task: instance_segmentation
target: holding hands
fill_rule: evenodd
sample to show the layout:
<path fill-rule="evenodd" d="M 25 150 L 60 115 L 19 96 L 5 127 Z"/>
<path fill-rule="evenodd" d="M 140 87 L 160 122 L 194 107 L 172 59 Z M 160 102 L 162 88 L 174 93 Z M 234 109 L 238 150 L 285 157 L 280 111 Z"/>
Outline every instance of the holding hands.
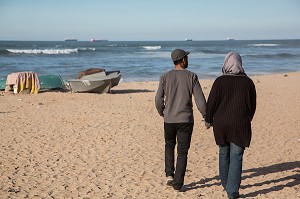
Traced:
<path fill-rule="evenodd" d="M 208 129 L 213 125 L 210 123 L 206 123 L 208 122 L 204 121 L 206 129 Z"/>

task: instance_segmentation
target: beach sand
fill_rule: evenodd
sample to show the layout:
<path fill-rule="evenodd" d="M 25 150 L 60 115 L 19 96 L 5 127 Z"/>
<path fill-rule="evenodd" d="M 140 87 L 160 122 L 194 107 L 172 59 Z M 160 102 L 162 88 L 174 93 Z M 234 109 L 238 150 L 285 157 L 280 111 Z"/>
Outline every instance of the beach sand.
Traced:
<path fill-rule="evenodd" d="M 226 194 L 221 187 L 218 175 L 218 148 L 214 140 L 212 129 L 206 130 L 199 112 L 195 110 L 195 123 L 191 146 L 189 152 L 187 170 L 185 180 L 188 190 L 183 193 L 176 193 L 169 187 L 165 186 L 163 120 L 158 114 L 155 108 L 154 99 L 157 88 L 159 82 L 133 82 L 131 83 L 121 83 L 113 89 L 111 94 L 83 94 L 67 92 L 42 92 L 38 94 L 14 94 L 2 92 L 0 96 L 0 120 L 1 124 L 0 133 L 0 198 L 160 198 L 226 198 Z M 250 147 L 245 150 L 243 169 L 243 177 L 240 192 L 244 198 L 300 198 L 300 102 L 300 72 L 251 77 L 257 88 L 257 110 L 252 125 L 253 135 Z M 200 80 L 206 99 L 214 80 Z"/>

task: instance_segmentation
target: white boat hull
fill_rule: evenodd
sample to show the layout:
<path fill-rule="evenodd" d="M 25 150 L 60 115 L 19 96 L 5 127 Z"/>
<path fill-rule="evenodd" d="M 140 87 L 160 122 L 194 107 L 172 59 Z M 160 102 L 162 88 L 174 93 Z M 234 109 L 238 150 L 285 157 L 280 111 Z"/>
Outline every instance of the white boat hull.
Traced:
<path fill-rule="evenodd" d="M 81 79 L 89 80 L 90 79 L 101 79 L 105 78 L 110 79 L 111 88 L 112 88 L 118 85 L 121 78 L 121 73 L 118 71 L 110 71 L 112 72 L 106 71 L 108 72 L 102 71 L 104 72 L 100 72 L 88 75 L 82 76 Z"/>
<path fill-rule="evenodd" d="M 109 79 L 100 79 L 102 80 L 96 79 L 88 79 L 90 80 L 84 79 L 72 79 L 70 80 L 66 80 L 69 82 L 70 86 L 72 92 L 85 93 L 85 92 L 94 93 L 105 93 L 109 92 L 110 88 L 111 80 Z"/>

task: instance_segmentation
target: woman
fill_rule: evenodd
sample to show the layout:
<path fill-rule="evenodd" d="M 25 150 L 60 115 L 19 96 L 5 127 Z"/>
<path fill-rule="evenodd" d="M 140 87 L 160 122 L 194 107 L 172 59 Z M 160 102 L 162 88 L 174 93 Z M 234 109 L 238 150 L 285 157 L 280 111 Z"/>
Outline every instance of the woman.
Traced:
<path fill-rule="evenodd" d="M 227 192 L 229 198 L 238 198 L 241 180 L 243 155 L 245 147 L 249 147 L 251 139 L 251 122 L 256 109 L 256 92 L 254 82 L 246 75 L 242 65 L 242 60 L 239 54 L 235 52 L 231 52 L 226 55 L 222 69 L 223 75 L 217 78 L 213 84 L 207 103 L 205 123 L 207 127 L 213 126 L 214 135 L 216 143 L 219 147 L 219 173 L 222 185 Z"/>

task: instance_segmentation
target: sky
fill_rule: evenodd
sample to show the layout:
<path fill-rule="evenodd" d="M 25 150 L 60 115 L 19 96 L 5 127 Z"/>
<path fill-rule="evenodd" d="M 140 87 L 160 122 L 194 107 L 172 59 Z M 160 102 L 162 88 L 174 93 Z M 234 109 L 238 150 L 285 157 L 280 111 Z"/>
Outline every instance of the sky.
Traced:
<path fill-rule="evenodd" d="M 187 38 L 195 40 L 223 40 L 227 38 L 233 38 L 237 40 L 266 39 L 300 39 L 300 0 L 179 0 L 83 0 L 0 0 L 0 40 L 61 41 L 67 38 L 75 38 L 81 41 L 86 41 L 91 38 L 100 39 L 107 39 L 113 41 L 179 41 Z"/>

